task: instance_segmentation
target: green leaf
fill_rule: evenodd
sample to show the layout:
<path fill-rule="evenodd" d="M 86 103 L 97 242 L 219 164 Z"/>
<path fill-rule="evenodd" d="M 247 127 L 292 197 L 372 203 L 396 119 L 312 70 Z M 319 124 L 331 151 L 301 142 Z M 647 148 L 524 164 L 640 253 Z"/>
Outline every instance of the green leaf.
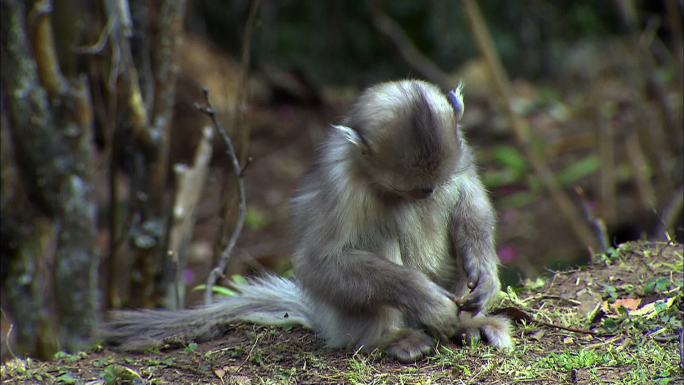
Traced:
<path fill-rule="evenodd" d="M 57 382 L 60 384 L 68 385 L 72 385 L 76 384 L 78 380 L 70 373 L 65 373 L 58 377 L 57 378 Z"/>
<path fill-rule="evenodd" d="M 494 153 L 494 158 L 503 166 L 513 172 L 514 176 L 521 176 L 526 173 L 528 168 L 526 160 L 518 150 L 512 147 L 506 146 L 495 148 Z"/>
<path fill-rule="evenodd" d="M 239 285 L 243 285 L 247 284 L 247 280 L 244 276 L 236 274 L 231 276 L 231 279 L 235 284 Z"/>
<path fill-rule="evenodd" d="M 668 290 L 672 287 L 672 283 L 669 279 L 665 278 L 658 278 L 655 283 L 655 290 L 660 293 Z"/>
<path fill-rule="evenodd" d="M 268 225 L 270 221 L 268 219 L 259 209 L 252 207 L 248 207 L 245 214 L 245 225 L 248 229 L 253 230 L 258 230 L 263 228 Z"/>
<path fill-rule="evenodd" d="M 198 347 L 198 344 L 196 343 L 191 343 L 186 346 L 185 351 L 187 353 L 192 353 L 196 351 Z"/>
<path fill-rule="evenodd" d="M 215 286 L 212 288 L 212 292 L 219 295 L 229 297 L 235 296 L 237 293 L 227 288 L 220 286 Z M 206 285 L 203 284 L 195 286 L 192 290 L 195 291 L 201 291 L 206 290 Z"/>
<path fill-rule="evenodd" d="M 598 156 L 594 155 L 591 155 L 579 161 L 574 163 L 562 171 L 560 173 L 558 178 L 561 184 L 565 186 L 576 184 L 580 180 L 587 176 L 591 175 L 598 171 L 600 167 L 600 162 Z"/>

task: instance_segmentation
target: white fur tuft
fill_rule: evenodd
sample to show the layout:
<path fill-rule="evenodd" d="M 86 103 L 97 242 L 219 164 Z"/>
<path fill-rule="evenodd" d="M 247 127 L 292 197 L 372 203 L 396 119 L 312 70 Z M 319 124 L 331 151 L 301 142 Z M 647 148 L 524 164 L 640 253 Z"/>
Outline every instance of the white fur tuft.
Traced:
<path fill-rule="evenodd" d="M 342 125 L 330 125 L 334 128 L 340 131 L 348 141 L 352 143 L 357 146 L 361 144 L 362 142 L 361 136 L 353 129 L 349 127 Z"/>

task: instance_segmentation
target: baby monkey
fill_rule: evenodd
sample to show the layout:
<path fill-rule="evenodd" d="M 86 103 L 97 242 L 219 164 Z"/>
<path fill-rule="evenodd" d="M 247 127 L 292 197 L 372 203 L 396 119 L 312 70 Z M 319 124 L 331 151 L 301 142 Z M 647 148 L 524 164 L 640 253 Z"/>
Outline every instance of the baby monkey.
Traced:
<path fill-rule="evenodd" d="M 493 346 L 511 348 L 510 326 L 507 318 L 485 315 L 486 306 L 501 289 L 497 273 L 498 259 L 494 245 L 495 212 L 477 175 L 472 154 L 458 125 L 465 109 L 460 87 L 445 95 L 434 85 L 419 80 L 404 80 L 376 85 L 364 91 L 347 116 L 331 133 L 320 149 L 313 167 L 303 179 L 291 205 L 295 252 L 293 261 L 296 281 L 268 276 L 239 285 L 239 294 L 196 309 L 176 311 L 153 310 L 117 312 L 102 332 L 105 339 L 126 349 L 140 349 L 163 343 L 210 338 L 225 332 L 225 325 L 238 320 L 270 324 L 300 324 L 321 333 L 330 347 L 368 350 L 379 348 L 401 361 L 414 361 L 433 350 L 436 340 L 445 341 L 455 337 L 484 338 Z"/>

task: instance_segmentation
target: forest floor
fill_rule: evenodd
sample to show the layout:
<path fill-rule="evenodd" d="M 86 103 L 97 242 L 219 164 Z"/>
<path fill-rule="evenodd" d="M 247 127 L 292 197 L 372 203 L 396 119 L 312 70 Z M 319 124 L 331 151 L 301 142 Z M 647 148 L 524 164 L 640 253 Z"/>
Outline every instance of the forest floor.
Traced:
<path fill-rule="evenodd" d="M 300 328 L 284 329 L 243 324 L 232 327 L 222 337 L 209 342 L 153 350 L 140 354 L 126 354 L 99 347 L 90 352 L 74 354 L 59 353 L 49 362 L 14 359 L 2 365 L 0 371 L 2 384 L 433 384 L 500 384 L 519 383 L 544 384 L 684 384 L 682 328 L 684 249 L 680 244 L 630 242 L 596 257 L 592 263 L 572 270 L 552 273 L 517 289 L 509 288 L 496 307 L 518 321 L 514 327 L 515 351 L 501 352 L 479 343 L 466 346 L 451 344 L 438 346 L 433 354 L 412 364 L 400 364 L 379 352 L 365 353 L 329 351 L 312 332 Z"/>

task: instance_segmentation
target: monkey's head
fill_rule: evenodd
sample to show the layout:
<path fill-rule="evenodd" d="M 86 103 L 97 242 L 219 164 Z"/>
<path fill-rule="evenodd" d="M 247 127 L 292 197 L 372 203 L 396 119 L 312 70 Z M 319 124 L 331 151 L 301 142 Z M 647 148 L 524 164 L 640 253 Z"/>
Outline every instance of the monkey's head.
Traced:
<path fill-rule="evenodd" d="M 352 145 L 351 156 L 356 169 L 378 193 L 404 199 L 419 199 L 428 198 L 458 170 L 462 151 L 462 140 L 458 125 L 463 112 L 463 103 L 460 86 L 446 96 L 436 86 L 422 81 L 405 80 L 396 82 L 384 83 L 370 88 L 363 93 L 342 125 L 335 126 Z"/>

